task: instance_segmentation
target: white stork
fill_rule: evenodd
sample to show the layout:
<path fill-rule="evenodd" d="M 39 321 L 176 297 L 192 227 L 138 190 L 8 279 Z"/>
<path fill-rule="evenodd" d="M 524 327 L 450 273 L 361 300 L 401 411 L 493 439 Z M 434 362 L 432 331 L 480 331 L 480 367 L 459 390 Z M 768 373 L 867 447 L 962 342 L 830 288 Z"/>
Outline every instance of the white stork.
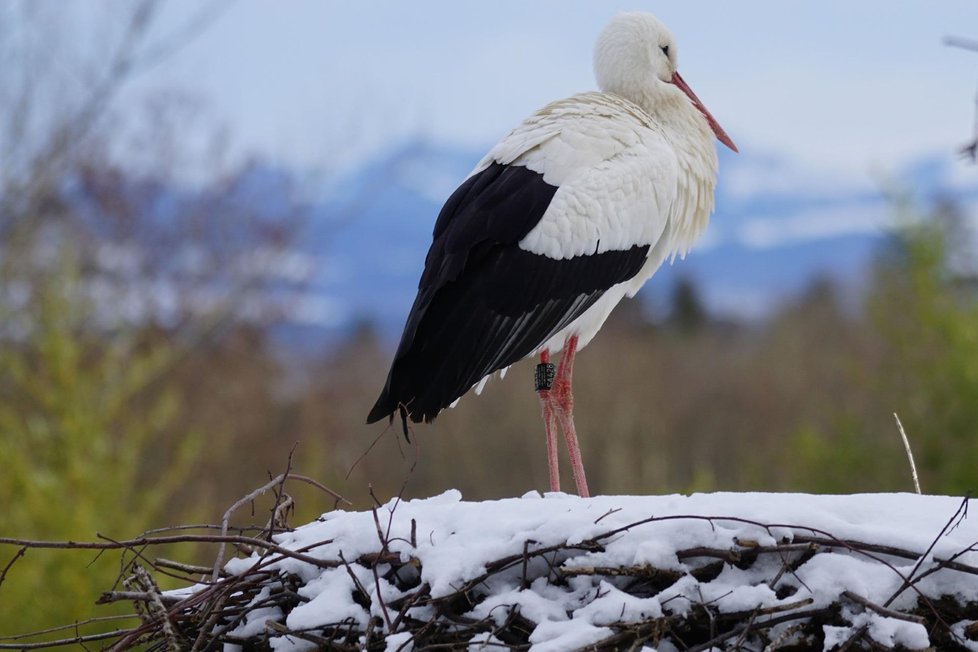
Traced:
<path fill-rule="evenodd" d="M 438 216 L 418 291 L 383 391 L 368 417 L 369 424 L 399 412 L 407 436 L 407 420 L 428 422 L 472 388 L 480 390 L 489 376 L 528 356 L 541 356 L 535 377 L 546 430 L 550 488 L 559 491 L 556 425 L 563 431 L 579 495 L 589 495 L 572 415 L 571 375 L 575 353 L 591 340 L 622 297 L 632 297 L 666 259 L 685 252 L 706 227 L 713 206 L 717 163 L 714 137 L 736 152 L 735 145 L 677 72 L 677 51 L 672 35 L 655 16 L 639 12 L 618 14 L 599 36 L 594 51 L 594 70 L 600 91 L 580 94 L 546 105 L 497 143 L 447 201 Z M 548 357 L 559 349 L 563 351 L 556 372 Z"/>

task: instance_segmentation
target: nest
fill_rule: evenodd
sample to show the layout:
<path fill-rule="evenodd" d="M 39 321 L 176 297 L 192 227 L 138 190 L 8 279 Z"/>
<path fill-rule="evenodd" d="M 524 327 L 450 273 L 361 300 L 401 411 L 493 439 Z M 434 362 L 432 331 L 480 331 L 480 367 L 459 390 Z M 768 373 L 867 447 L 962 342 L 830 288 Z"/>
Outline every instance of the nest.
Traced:
<path fill-rule="evenodd" d="M 146 621 L 112 649 L 126 649 L 155 642 L 157 648 L 214 650 L 224 643 L 238 644 L 249 650 L 272 650 L 271 640 L 285 638 L 330 650 L 468 649 L 472 644 L 490 649 L 529 650 L 530 636 L 538 624 L 523 615 L 518 607 L 496 609 L 491 616 L 475 619 L 468 615 L 490 596 L 491 578 L 518 575 L 521 586 L 528 590 L 542 581 L 555 590 L 569 587 L 573 578 L 588 578 L 599 596 L 603 587 L 612 587 L 638 599 L 658 596 L 680 582 L 710 583 L 727 567 L 761 571 L 782 600 L 797 594 L 800 585 L 790 580 L 796 569 L 817 555 L 838 554 L 869 556 L 885 566 L 893 559 L 923 559 L 924 551 L 918 552 L 801 533 L 774 546 L 757 546 L 749 542 L 727 549 L 687 549 L 677 555 L 691 568 L 685 572 L 648 566 L 605 568 L 567 565 L 582 553 L 602 550 L 602 537 L 570 545 L 535 548 L 527 541 L 524 554 L 499 559 L 451 594 L 433 598 L 421 577 L 419 560 L 380 552 L 355 559 L 317 560 L 317 568 L 343 568 L 355 579 L 358 570 L 378 575 L 404 594 L 381 607 L 385 616 L 369 618 L 365 627 L 353 618 L 309 629 L 292 629 L 284 624 L 295 608 L 308 600 L 300 594 L 303 578 L 266 568 L 281 557 L 271 552 L 243 574 L 223 577 L 183 597 L 159 593 L 139 566 L 133 576 L 142 592 L 104 595 L 103 600 L 135 600 Z M 612 634 L 588 645 L 585 649 L 606 650 L 653 648 L 698 651 L 735 648 L 746 650 L 876 650 L 905 648 L 880 642 L 871 636 L 872 616 L 924 626 L 932 645 L 941 650 L 978 649 L 978 601 L 964 602 L 957 596 L 920 596 L 916 608 L 902 613 L 844 590 L 825 606 L 815 606 L 813 597 L 790 600 L 776 607 L 723 612 L 705 602 L 642 620 L 609 624 Z M 968 573 L 978 578 L 978 568 L 943 558 L 905 581 L 911 592 L 921 580 L 936 573 Z M 352 600 L 367 610 L 382 597 L 357 581 Z M 266 617 L 261 628 L 247 637 L 233 634 L 244 625 Z"/>
<path fill-rule="evenodd" d="M 156 591 L 146 571 L 134 565 L 135 592 L 103 595 L 104 600 L 134 600 L 145 622 L 117 642 L 115 650 L 150 644 L 173 649 L 215 649 L 227 642 L 252 650 L 271 650 L 275 642 L 335 650 L 499 649 L 529 650 L 539 624 L 522 601 L 508 604 L 499 591 L 545 594 L 564 592 L 583 609 L 611 593 L 636 603 L 655 597 L 663 608 L 645 613 L 622 609 L 622 619 L 602 622 L 602 636 L 580 647 L 597 650 L 656 648 L 697 651 L 716 649 L 771 650 L 839 649 L 844 650 L 906 649 L 914 631 L 940 650 L 978 649 L 978 567 L 960 562 L 975 546 L 938 559 L 932 549 L 916 550 L 839 538 L 816 528 L 786 528 L 741 519 L 682 515 L 644 519 L 580 541 L 543 545 L 527 539 L 519 552 L 489 562 L 482 573 L 459 584 L 450 592 L 433 595 L 421 558 L 391 550 L 393 538 L 375 509 L 376 549 L 349 560 L 341 552 L 332 558 L 309 555 L 316 545 L 293 548 L 268 547 L 234 563 L 235 571 L 197 585 L 193 590 L 169 594 Z M 694 522 L 735 522 L 757 531 L 756 540 L 736 538 L 725 548 L 693 547 L 675 552 L 681 568 L 650 564 L 606 566 L 593 564 L 616 538 L 650 522 L 685 519 Z M 869 562 L 900 579 L 889 599 L 875 602 L 850 590 L 814 594 L 797 572 L 825 555 L 843 555 Z M 313 627 L 289 626 L 291 613 L 311 599 L 302 589 L 314 576 L 341 572 L 349 577 L 350 600 L 362 613 Z M 764 586 L 776 593 L 777 605 L 733 610 L 721 608 L 716 599 L 678 600 L 677 596 L 703 595 L 725 573 L 735 573 L 753 586 Z M 934 595 L 933 590 L 947 577 L 954 586 L 967 576 L 974 590 L 968 594 Z M 935 543 L 965 516 L 967 501 L 934 539 Z M 417 524 L 412 520 L 406 549 L 416 548 Z"/>
<path fill-rule="evenodd" d="M 926 549 L 916 550 L 837 537 L 820 528 L 769 524 L 734 516 L 671 515 L 637 520 L 582 539 L 547 544 L 526 538 L 515 553 L 490 560 L 480 572 L 447 590 L 432 590 L 422 556 L 409 553 L 418 548 L 418 523 L 411 518 L 409 531 L 395 535 L 379 509 L 372 510 L 374 549 L 349 558 L 333 540 L 294 545 L 283 542 L 281 518 L 289 503 L 288 496 L 276 490 L 275 518 L 261 531 L 229 533 L 226 514 L 219 534 L 146 537 L 110 545 L 134 552 L 125 572 L 125 589 L 106 592 L 99 601 L 133 603 L 139 624 L 117 632 L 47 642 L 51 645 L 99 640 L 115 649 L 217 650 L 230 643 L 246 650 L 299 649 L 351 650 L 494 649 L 528 650 L 546 621 L 530 608 L 532 595 L 576 605 L 564 615 L 570 620 L 613 597 L 623 605 L 619 617 L 591 614 L 587 642 L 571 647 L 595 650 L 850 650 L 891 650 L 903 649 L 978 650 L 978 566 L 972 564 L 978 541 L 953 553 L 935 554 L 936 545 L 966 517 L 967 499 Z M 674 551 L 677 564 L 604 565 L 597 563 L 616 542 L 650 524 L 668 522 L 693 525 L 737 524 L 739 534 L 725 547 L 694 546 Z M 892 575 L 895 588 L 887 599 L 874 599 L 842 587 L 837 591 L 806 586 L 801 569 L 824 560 L 836 561 L 841 557 L 867 562 L 878 572 Z M 149 558 L 151 547 L 179 539 L 221 543 L 213 568 Z M 332 621 L 304 625 L 297 611 L 317 598 L 307 587 L 328 577 L 338 587 L 318 594 L 337 599 L 349 613 Z M 732 609 L 714 595 L 717 585 L 735 587 L 737 581 L 776 596 L 776 603 Z M 161 573 L 182 577 L 189 585 L 183 590 L 161 591 L 153 577 Z M 243 555 L 225 563 L 224 545 L 234 545 Z M 940 592 L 948 586 L 967 587 L 967 591 Z M 337 554 L 322 554 L 328 544 Z"/>

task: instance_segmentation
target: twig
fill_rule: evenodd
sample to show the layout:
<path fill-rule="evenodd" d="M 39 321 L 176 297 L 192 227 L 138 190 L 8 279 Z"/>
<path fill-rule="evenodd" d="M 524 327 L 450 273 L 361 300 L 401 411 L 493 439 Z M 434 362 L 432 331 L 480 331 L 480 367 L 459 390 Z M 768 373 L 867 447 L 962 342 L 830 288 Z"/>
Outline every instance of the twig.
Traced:
<path fill-rule="evenodd" d="M 804 618 L 814 619 L 832 613 L 832 607 L 827 607 L 803 611 L 799 611 L 768 619 L 759 623 L 756 623 L 757 627 L 769 628 L 781 623 Z M 745 624 L 744 626 L 736 627 L 728 632 L 719 635 L 701 644 L 689 648 L 689 652 L 701 652 L 708 650 L 732 637 L 740 635 L 742 630 L 747 628 Z"/>
<path fill-rule="evenodd" d="M 0 585 L 1 587 L 9 571 L 18 559 L 24 556 L 28 548 L 26 545 L 21 547 L 4 567 L 2 571 L 0 571 Z"/>
<path fill-rule="evenodd" d="M 206 605 L 209 613 L 200 628 L 191 648 L 191 652 L 197 652 L 204 649 L 208 645 L 209 641 L 208 636 L 215 626 L 220 618 L 224 606 L 231 592 L 226 586 L 217 592 L 217 598 L 212 602 Z"/>
<path fill-rule="evenodd" d="M 429 596 L 430 588 L 428 584 L 422 584 L 415 593 L 410 596 L 401 607 L 398 614 L 395 618 L 391 625 L 391 631 L 397 631 L 401 621 L 405 618 L 407 611 L 423 598 Z"/>
<path fill-rule="evenodd" d="M 163 603 L 172 605 L 180 602 L 182 598 L 163 594 L 155 594 L 149 591 L 136 591 L 127 590 L 123 591 L 108 591 L 103 593 L 96 602 L 98 604 L 104 604 L 121 601 L 142 602 L 148 602 L 157 598 Z"/>
<path fill-rule="evenodd" d="M 267 524 L 264 538 L 271 540 L 274 531 L 288 524 L 284 514 L 281 515 L 281 520 L 279 520 L 281 503 L 287 499 L 289 503 L 291 500 L 284 491 L 284 485 L 292 470 L 292 464 L 293 458 L 298 442 L 296 442 L 290 450 L 287 457 L 286 468 L 282 475 L 281 481 L 272 488 L 274 496 L 274 502 L 271 510 L 271 515 Z"/>
<path fill-rule="evenodd" d="M 32 632 L 14 635 L 6 635 L 0 636 L 0 641 L 16 641 L 29 638 L 34 638 L 48 634 L 70 630 L 76 630 L 80 627 L 95 624 L 124 620 L 131 620 L 139 617 L 134 614 L 121 614 L 116 615 L 96 617 L 74 622 L 70 624 L 57 626 Z"/>
<path fill-rule="evenodd" d="M 571 567 L 563 567 L 559 570 L 562 575 L 570 577 L 583 576 L 628 577 L 651 579 L 663 578 L 671 583 L 677 581 L 684 573 L 678 570 L 662 569 L 648 565 L 641 566 L 603 567 L 575 566 Z"/>
<path fill-rule="evenodd" d="M 839 652 L 847 652 L 859 641 L 864 638 L 869 628 L 867 624 L 863 624 L 856 628 L 850 636 L 845 640 L 841 646 L 837 648 Z"/>
<path fill-rule="evenodd" d="M 349 469 L 344 479 L 348 481 L 353 472 L 357 467 L 367 456 L 381 439 L 389 432 L 392 431 L 393 421 L 391 421 L 384 428 L 374 439 L 364 451 L 354 462 Z"/>
<path fill-rule="evenodd" d="M 965 517 L 967 513 L 969 498 L 965 497 L 955 512 L 942 528 L 938 534 L 932 541 L 923 554 L 919 556 L 909 575 L 904 580 L 900 588 L 883 604 L 888 607 L 907 588 L 911 588 L 921 578 L 913 579 L 924 562 L 931 554 L 938 541 L 949 531 L 956 527 L 959 520 Z M 946 560 L 938 563 L 948 564 Z"/>
<path fill-rule="evenodd" d="M 376 507 L 380 507 L 383 504 L 375 494 L 372 483 L 368 485 L 368 492 Z"/>
<path fill-rule="evenodd" d="M 288 470 L 238 500 L 230 506 L 223 515 L 221 527 L 221 535 L 226 537 L 228 529 L 231 515 L 241 507 L 253 501 L 257 498 L 286 480 Z M 212 581 L 217 581 L 224 563 L 225 543 L 222 542 L 219 547 L 212 571 Z M 291 463 L 291 452 L 289 458 L 289 463 Z"/>
<path fill-rule="evenodd" d="M 911 469 L 913 483 L 917 494 L 922 494 L 914 458 L 908 439 L 903 426 L 896 412 L 893 413 L 902 440 Z"/>
<path fill-rule="evenodd" d="M 764 648 L 763 652 L 774 652 L 782 648 L 783 644 L 792 636 L 793 636 L 801 630 L 803 626 L 802 624 L 796 624 L 786 628 L 773 640 Z"/>
<path fill-rule="evenodd" d="M 789 611 L 810 605 L 814 602 L 814 598 L 808 597 L 793 602 L 780 604 L 767 607 L 763 607 L 735 612 L 722 613 L 722 620 L 739 620 L 752 615 L 756 617 Z"/>
<path fill-rule="evenodd" d="M 339 557 L 342 564 L 358 591 L 363 595 L 365 599 L 370 599 L 370 594 L 356 575 L 348 561 L 345 558 L 341 550 Z"/>
<path fill-rule="evenodd" d="M 180 650 L 184 648 L 182 637 L 176 630 L 165 605 L 165 601 L 158 587 L 143 567 L 139 565 L 134 565 L 134 576 L 138 585 L 142 587 L 149 596 L 149 600 L 145 602 L 148 614 L 160 623 L 163 636 L 167 643 L 170 650 Z"/>
<path fill-rule="evenodd" d="M 312 478 L 304 475 L 294 473 L 289 475 L 288 480 L 297 481 L 305 483 L 317 488 L 334 498 L 337 502 L 341 502 L 349 506 L 353 506 L 353 503 L 340 494 Z M 336 506 L 334 503 L 334 509 Z"/>
<path fill-rule="evenodd" d="M 978 40 L 954 36 L 945 36 L 943 40 L 943 44 L 948 46 L 961 48 L 973 51 L 978 51 Z"/>
<path fill-rule="evenodd" d="M 310 478 L 292 474 L 288 471 L 275 477 L 265 484 L 235 502 L 224 514 L 221 525 L 221 535 L 226 537 L 229 527 L 230 516 L 240 508 L 277 486 L 284 483 L 287 479 L 303 481 L 319 488 L 328 493 L 335 498 L 348 504 L 352 504 L 339 494 L 329 489 L 320 483 Z M 216 581 L 220 574 L 220 570 L 224 563 L 225 543 L 221 542 L 212 572 L 212 581 Z M 290 452 L 289 464 L 291 464 L 291 454 Z"/>
<path fill-rule="evenodd" d="M 797 569 L 812 558 L 818 551 L 818 545 L 810 543 L 807 544 L 788 544 L 792 546 L 798 545 L 803 547 L 796 549 L 801 552 L 794 560 L 789 563 L 787 554 L 788 550 L 779 551 L 779 555 L 781 559 L 782 565 L 775 577 L 768 584 L 773 591 L 784 575 L 786 571 L 802 586 L 811 593 L 811 588 L 807 585 L 797 573 Z"/>
<path fill-rule="evenodd" d="M 316 644 L 321 649 L 335 649 L 332 641 L 323 637 L 308 632 L 304 632 L 293 630 L 279 623 L 272 621 L 267 621 L 265 625 L 267 629 L 271 630 L 279 634 L 297 638 Z"/>
<path fill-rule="evenodd" d="M 391 628 L 392 622 L 382 595 L 382 590 L 378 568 L 378 564 L 376 562 L 371 565 L 371 570 L 374 576 L 376 595 L 383 616 L 389 632 L 394 633 Z M 371 509 L 375 523 L 378 537 L 382 547 L 380 551 L 382 555 L 386 553 L 388 548 L 388 539 L 391 525 L 393 520 L 394 512 L 399 502 L 395 502 L 394 508 L 391 510 L 390 517 L 386 534 L 381 531 L 379 519 L 376 506 Z"/>
<path fill-rule="evenodd" d="M 622 508 L 612 508 L 599 517 L 593 522 L 596 524 L 608 516 L 609 516 L 622 510 Z"/>
<path fill-rule="evenodd" d="M 917 560 L 921 558 L 920 553 L 895 547 L 852 540 L 844 540 L 804 535 L 796 535 L 795 540 L 827 547 L 842 547 L 857 552 L 865 553 L 869 552 L 911 560 Z M 935 558 L 934 561 L 948 569 L 978 576 L 978 567 L 956 562 L 951 559 L 941 559 Z M 874 555 L 868 555 L 871 559 L 878 560 Z"/>
<path fill-rule="evenodd" d="M 872 602 L 866 598 L 850 591 L 846 590 L 841 595 L 885 617 L 897 619 L 920 624 L 925 624 L 927 620 L 922 617 L 911 614 L 907 614 L 892 610 Z"/>
<path fill-rule="evenodd" d="M 24 650 L 45 649 L 75 645 L 81 645 L 87 642 L 103 641 L 119 637 L 128 633 L 132 630 L 117 630 L 115 631 L 74 637 L 42 642 L 30 643 L 0 644 L 0 650 Z"/>
<path fill-rule="evenodd" d="M 170 532 L 192 530 L 221 530 L 221 524 L 185 524 L 187 525 L 167 526 L 146 530 L 137 536 L 144 537 L 166 532 Z M 229 528 L 229 530 L 233 530 L 240 534 L 247 532 L 255 532 L 260 533 L 266 530 L 260 526 L 243 526 Z"/>
<path fill-rule="evenodd" d="M 182 571 L 188 574 L 208 574 L 212 572 L 212 568 L 198 565 L 188 564 L 163 558 L 156 558 L 154 562 L 154 567 L 167 568 Z M 228 575 L 222 568 L 222 578 Z"/>
<path fill-rule="evenodd" d="M 101 542 L 54 541 L 20 539 L 0 536 L 0 545 L 17 545 L 29 548 L 54 549 L 102 550 L 132 549 L 141 546 L 181 543 L 236 543 L 258 547 L 280 555 L 302 561 L 323 569 L 338 567 L 338 563 L 312 557 L 261 539 L 237 535 L 174 535 L 159 537 L 143 537 L 128 540 Z M 310 546 L 315 547 L 329 543 L 329 541 L 322 541 Z"/>

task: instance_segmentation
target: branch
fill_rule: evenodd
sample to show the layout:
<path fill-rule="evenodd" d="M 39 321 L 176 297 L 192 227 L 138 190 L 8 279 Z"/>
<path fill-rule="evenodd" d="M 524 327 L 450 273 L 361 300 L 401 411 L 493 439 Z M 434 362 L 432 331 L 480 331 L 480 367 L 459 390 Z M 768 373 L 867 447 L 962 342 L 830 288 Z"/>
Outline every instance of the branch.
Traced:
<path fill-rule="evenodd" d="M 942 41 L 943 44 L 948 46 L 955 47 L 978 52 L 978 40 L 963 37 L 951 36 L 945 36 Z"/>
<path fill-rule="evenodd" d="M 159 537 L 143 537 L 127 540 L 103 542 L 57 541 L 34 540 L 5 537 L 0 537 L 0 545 L 15 545 L 27 548 L 50 549 L 103 550 L 131 549 L 137 547 L 178 543 L 215 543 L 222 544 L 235 543 L 264 549 L 282 556 L 292 558 L 324 569 L 338 567 L 339 563 L 321 560 L 261 539 L 237 535 L 175 535 Z M 330 541 L 317 542 L 313 547 L 330 543 Z"/>
<path fill-rule="evenodd" d="M 922 617 L 910 614 L 905 614 L 882 606 L 872 602 L 866 598 L 847 590 L 842 593 L 843 596 L 871 610 L 884 617 L 897 619 L 920 624 L 925 624 L 927 620 Z"/>
<path fill-rule="evenodd" d="M 226 538 L 231 515 L 238 509 L 279 485 L 283 485 L 287 479 L 293 479 L 311 484 L 332 496 L 337 500 L 351 505 L 352 503 L 337 493 L 318 482 L 305 476 L 290 474 L 292 453 L 290 453 L 286 471 L 237 501 L 225 512 L 221 526 L 221 536 Z M 225 542 L 221 542 L 212 572 L 212 582 L 217 580 L 224 562 Z M 271 531 L 271 524 L 268 529 L 270 537 Z"/>

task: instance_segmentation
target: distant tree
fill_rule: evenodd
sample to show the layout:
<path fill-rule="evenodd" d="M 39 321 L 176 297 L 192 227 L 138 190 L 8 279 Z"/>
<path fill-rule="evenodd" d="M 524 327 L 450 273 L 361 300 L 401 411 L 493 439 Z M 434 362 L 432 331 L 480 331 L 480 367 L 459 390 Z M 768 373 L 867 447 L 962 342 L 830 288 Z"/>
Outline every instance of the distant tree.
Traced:
<path fill-rule="evenodd" d="M 683 276 L 675 284 L 672 291 L 670 315 L 668 320 L 670 324 L 683 333 L 691 333 L 701 329 L 708 319 L 707 312 L 700 297 L 699 292 L 693 280 L 689 277 Z"/>
<path fill-rule="evenodd" d="M 960 148 L 961 155 L 968 159 L 973 163 L 978 161 L 978 98 L 976 98 L 976 107 L 975 118 L 973 128 L 972 140 Z M 953 36 L 946 36 L 943 44 L 964 49 L 974 52 L 978 52 L 978 41 L 972 39 Z"/>
<path fill-rule="evenodd" d="M 288 197 L 273 235 L 267 229 L 269 218 L 233 196 L 233 189 L 251 170 L 215 165 L 216 175 L 198 191 L 177 190 L 182 164 L 195 155 L 185 135 L 194 110 L 176 95 L 163 93 L 145 115 L 125 113 L 114 103 L 123 87 L 207 27 L 225 3 L 201 3 L 190 21 L 169 35 L 157 32 L 158 0 L 84 8 L 92 39 L 64 37 L 71 8 L 63 3 L 30 1 L 0 4 L 0 140 L 0 461 L 0 535 L 43 539 L 92 539 L 98 534 L 128 536 L 180 517 L 194 521 L 217 510 L 198 492 L 177 511 L 174 500 L 185 483 L 198 477 L 205 450 L 223 449 L 237 414 L 252 415 L 238 405 L 217 416 L 188 399 L 220 405 L 219 392 L 236 395 L 243 405 L 256 406 L 275 378 L 255 338 L 237 341 L 239 306 L 262 317 L 252 289 L 269 282 L 269 272 L 290 241 L 282 235 L 296 204 Z M 0 636 L 70 623 L 89 614 L 92 602 L 112 581 L 119 559 L 36 554 L 10 567 L 0 583 Z M 142 129 L 152 133 L 139 166 L 124 163 L 129 142 Z M 261 370 L 261 374 L 229 369 L 228 358 Z M 244 380 L 260 377 L 261 391 L 243 391 Z M 213 351 L 221 345 L 238 353 L 221 359 Z M 82 40 L 95 44 L 89 53 L 72 50 Z M 188 362 L 211 361 L 192 374 Z M 10 560 L 6 550 L 0 550 L 0 569 Z"/>
<path fill-rule="evenodd" d="M 884 346 L 883 368 L 878 381 L 880 390 L 893 401 L 892 410 L 898 412 L 912 438 L 916 434 L 923 485 L 930 491 L 961 492 L 975 489 L 973 462 L 978 456 L 978 403 L 974 399 L 978 394 L 978 304 L 972 283 L 960 273 L 962 261 L 952 258 L 959 235 L 954 226 L 957 209 L 941 201 L 925 218 L 905 224 L 877 265 L 871 290 L 867 298 L 869 314 Z"/>
<path fill-rule="evenodd" d="M 948 196 L 940 196 L 935 201 L 931 214 L 945 251 L 945 263 L 951 282 L 965 292 L 972 294 L 978 287 L 978 235 L 960 204 Z"/>

